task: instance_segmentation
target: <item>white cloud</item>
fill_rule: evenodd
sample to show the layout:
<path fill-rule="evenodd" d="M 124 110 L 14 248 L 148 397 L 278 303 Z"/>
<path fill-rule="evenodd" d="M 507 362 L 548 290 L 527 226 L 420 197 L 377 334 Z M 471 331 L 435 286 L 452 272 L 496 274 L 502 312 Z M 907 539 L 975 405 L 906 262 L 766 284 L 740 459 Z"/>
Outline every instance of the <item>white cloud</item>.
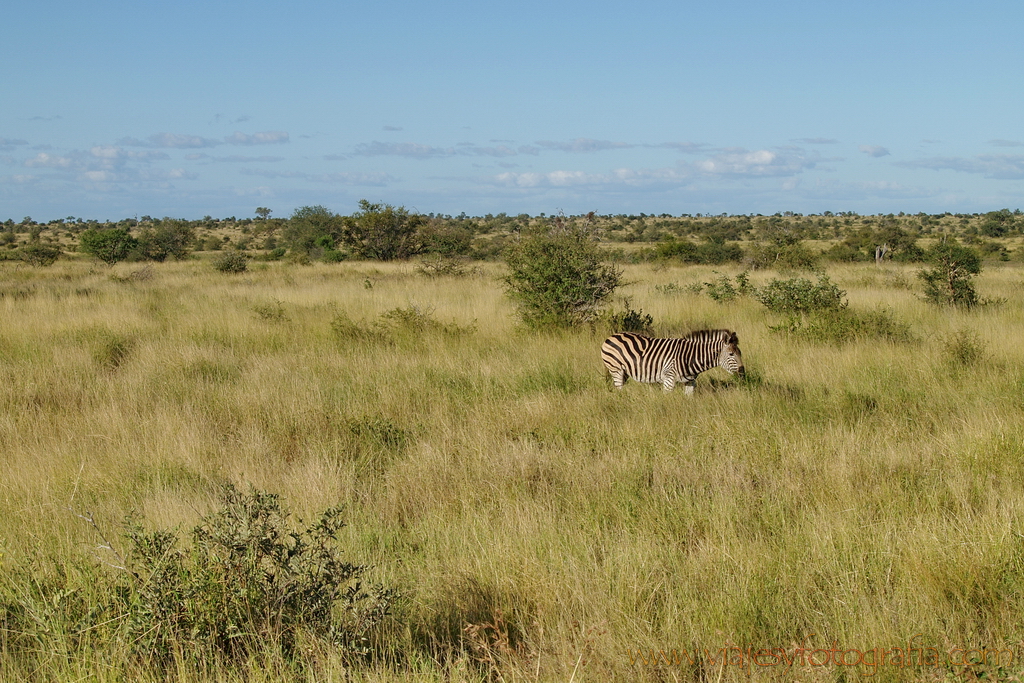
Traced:
<path fill-rule="evenodd" d="M 278 131 L 266 131 L 264 132 L 259 132 L 249 135 L 237 132 L 230 136 L 225 137 L 224 141 L 228 144 L 237 145 L 248 145 L 281 144 L 288 143 L 290 138 L 288 132 Z"/>
<path fill-rule="evenodd" d="M 881 146 L 865 145 L 861 145 L 859 148 L 861 152 L 873 157 L 877 158 L 890 155 L 890 151 L 886 148 Z"/>
<path fill-rule="evenodd" d="M 972 174 L 978 174 L 990 179 L 1024 179 L 1024 155 L 979 155 L 971 159 L 956 157 L 936 157 L 907 162 L 902 162 L 897 165 L 909 168 L 919 168 L 935 170 L 950 170 Z"/>
<path fill-rule="evenodd" d="M 567 142 L 541 141 L 534 142 L 538 146 L 547 149 L 551 149 L 568 153 L 589 153 L 613 149 L 626 149 L 636 147 L 634 145 L 627 143 L 598 140 L 583 138 L 577 138 Z"/>
<path fill-rule="evenodd" d="M 265 177 L 274 179 L 278 178 L 291 179 L 320 183 L 360 186 L 384 186 L 394 181 L 393 177 L 386 173 L 350 173 L 346 172 L 336 173 L 318 174 L 294 171 L 281 171 L 262 169 L 251 169 L 246 168 L 239 171 L 246 175 Z"/>
<path fill-rule="evenodd" d="M 74 160 L 69 157 L 58 156 L 47 153 L 39 153 L 36 157 L 29 159 L 24 162 L 25 166 L 30 167 L 53 168 L 70 168 L 75 164 Z"/>
<path fill-rule="evenodd" d="M 700 175 L 730 177 L 780 177 L 791 176 L 814 167 L 820 159 L 816 156 L 807 154 L 797 149 L 788 149 L 779 151 L 763 150 L 748 151 L 740 150 L 727 152 L 687 165 L 692 171 Z"/>

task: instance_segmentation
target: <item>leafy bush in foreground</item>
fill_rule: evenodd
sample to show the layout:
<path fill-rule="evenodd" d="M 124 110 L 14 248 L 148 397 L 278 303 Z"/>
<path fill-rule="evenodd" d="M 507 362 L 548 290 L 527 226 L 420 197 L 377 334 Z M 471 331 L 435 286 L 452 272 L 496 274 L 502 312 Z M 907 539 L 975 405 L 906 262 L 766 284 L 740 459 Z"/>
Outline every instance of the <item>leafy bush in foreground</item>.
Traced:
<path fill-rule="evenodd" d="M 368 631 L 387 613 L 394 594 L 382 589 L 365 592 L 360 581 L 367 567 L 343 561 L 335 545 L 338 532 L 343 526 L 338 508 L 327 509 L 315 523 L 300 532 L 291 527 L 277 495 L 253 490 L 245 495 L 229 484 L 222 492 L 223 509 L 205 518 L 193 531 L 190 546 L 182 549 L 175 533 L 164 531 L 148 532 L 136 524 L 127 528 L 131 549 L 126 560 L 132 579 L 126 584 L 128 636 L 141 652 L 169 658 L 177 651 L 207 659 L 241 663 L 253 656 L 276 650 L 286 661 L 298 655 L 296 648 L 303 638 L 331 643 L 355 655 L 368 652 Z"/>
<path fill-rule="evenodd" d="M 112 579 L 98 568 L 61 560 L 52 570 L 45 570 L 37 560 L 27 567 L 7 565 L 0 586 L 0 625 L 4 633 L 0 648 L 23 668 L 32 670 L 57 651 L 70 658 L 121 656 L 143 668 L 168 675 L 183 668 L 205 670 L 252 666 L 253 662 L 301 663 L 313 651 L 326 646 L 346 657 L 360 657 L 370 653 L 370 632 L 388 613 L 395 596 L 391 590 L 363 587 L 361 580 L 367 567 L 343 561 L 336 546 L 338 532 L 343 526 L 338 508 L 327 509 L 315 523 L 302 530 L 293 529 L 277 495 L 253 490 L 246 494 L 227 484 L 221 491 L 222 509 L 202 519 L 186 542 L 174 531 L 148 531 L 131 520 L 126 525 L 127 552 L 120 554 L 105 537 L 100 548 L 115 555 L 118 575 Z M 82 516 L 103 535 L 89 512 Z"/>
<path fill-rule="evenodd" d="M 528 235 L 506 248 L 505 258 L 510 273 L 504 278 L 508 295 L 516 303 L 521 320 L 532 328 L 572 327 L 593 322 L 600 314 L 600 308 L 612 295 L 622 281 L 622 272 L 613 266 L 604 264 L 604 255 L 591 235 L 588 224 L 578 225 L 559 219 L 553 229 Z"/>
<path fill-rule="evenodd" d="M 843 299 L 845 292 L 831 282 L 827 275 L 821 275 L 816 284 L 804 278 L 794 278 L 787 280 L 772 279 L 767 285 L 757 289 L 757 298 L 765 307 L 774 312 L 804 314 L 817 311 L 844 309 L 848 305 Z"/>

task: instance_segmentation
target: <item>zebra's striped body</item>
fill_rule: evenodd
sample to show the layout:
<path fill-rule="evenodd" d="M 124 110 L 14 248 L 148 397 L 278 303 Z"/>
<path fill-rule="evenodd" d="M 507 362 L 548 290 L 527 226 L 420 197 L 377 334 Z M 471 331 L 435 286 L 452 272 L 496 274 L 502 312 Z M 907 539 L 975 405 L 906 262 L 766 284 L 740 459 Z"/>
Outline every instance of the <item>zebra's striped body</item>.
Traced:
<path fill-rule="evenodd" d="M 621 388 L 628 378 L 644 383 L 661 383 L 665 391 L 671 391 L 678 382 L 684 382 L 686 394 L 692 394 L 697 375 L 718 365 L 733 374 L 744 374 L 744 367 L 736 333 L 728 330 L 701 330 L 680 338 L 654 338 L 632 333 L 618 333 L 606 339 L 602 346 L 602 357 L 616 388 Z"/>

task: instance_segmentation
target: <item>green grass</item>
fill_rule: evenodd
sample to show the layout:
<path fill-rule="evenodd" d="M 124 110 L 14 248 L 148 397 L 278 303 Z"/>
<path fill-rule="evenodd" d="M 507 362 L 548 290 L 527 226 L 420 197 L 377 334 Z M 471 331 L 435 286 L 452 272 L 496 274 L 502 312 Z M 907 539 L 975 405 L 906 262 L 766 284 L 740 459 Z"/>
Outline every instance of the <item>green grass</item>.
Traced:
<path fill-rule="evenodd" d="M 1019 646 L 1024 637 L 1024 435 L 1024 271 L 1012 266 L 987 269 L 977 281 L 980 295 L 1007 301 L 971 312 L 940 310 L 921 301 L 912 267 L 853 265 L 828 269 L 855 311 L 887 310 L 912 331 L 907 342 L 860 337 L 841 343 L 770 331 L 782 320 L 748 296 L 723 304 L 685 288 L 717 277 L 709 267 L 626 266 L 624 295 L 655 318 L 655 332 L 669 336 L 704 327 L 737 329 L 750 378 L 745 383 L 716 369 L 700 377 L 694 397 L 631 383 L 618 393 L 606 381 L 598 352 L 604 331 L 533 333 L 520 329 L 499 282 L 500 267 L 483 263 L 467 277 L 422 277 L 413 264 L 253 264 L 245 274 L 223 275 L 201 261 L 155 264 L 147 278 L 128 278 L 131 268 L 64 260 L 44 270 L 1 265 L 0 323 L 0 516 L 0 610 L 34 606 L 50 625 L 30 635 L 0 632 L 0 680 L 153 680 L 116 640 L 75 632 L 74 609 L 96 605 L 119 573 L 92 526 L 68 510 L 89 511 L 116 546 L 125 514 L 136 512 L 152 528 L 187 530 L 214 508 L 223 481 L 276 493 L 305 520 L 338 503 L 345 506 L 342 544 L 348 561 L 371 565 L 368 579 L 398 589 L 403 596 L 375 643 L 380 656 L 349 671 L 340 654 L 313 649 L 301 667 L 274 660 L 201 674 L 183 654 L 179 680 L 541 680 L 747 680 L 741 667 L 712 665 L 713 651 L 726 646 L 894 648 L 920 633 L 919 643 L 939 649 Z M 754 680 L 854 680 L 851 666 L 753 668 Z M 876 680 L 970 680 L 983 669 L 878 667 Z M 697 666 L 631 664 L 630 650 L 708 649 Z M 74 591 L 74 598 L 32 593 L 33 580 Z M 780 274 L 753 273 L 755 287 Z M 1017 661 L 1003 677 L 1024 671 Z"/>

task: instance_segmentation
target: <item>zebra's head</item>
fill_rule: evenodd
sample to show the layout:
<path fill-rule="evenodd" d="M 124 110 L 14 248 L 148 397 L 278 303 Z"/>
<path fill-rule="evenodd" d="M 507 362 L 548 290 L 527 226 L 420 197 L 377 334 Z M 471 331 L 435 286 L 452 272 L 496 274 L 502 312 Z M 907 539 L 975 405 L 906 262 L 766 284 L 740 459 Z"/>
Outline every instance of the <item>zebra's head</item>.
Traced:
<path fill-rule="evenodd" d="M 718 365 L 731 374 L 738 374 L 742 377 L 745 373 L 742 355 L 738 343 L 738 336 L 735 332 L 729 331 L 725 331 L 724 343 L 719 354 Z"/>

